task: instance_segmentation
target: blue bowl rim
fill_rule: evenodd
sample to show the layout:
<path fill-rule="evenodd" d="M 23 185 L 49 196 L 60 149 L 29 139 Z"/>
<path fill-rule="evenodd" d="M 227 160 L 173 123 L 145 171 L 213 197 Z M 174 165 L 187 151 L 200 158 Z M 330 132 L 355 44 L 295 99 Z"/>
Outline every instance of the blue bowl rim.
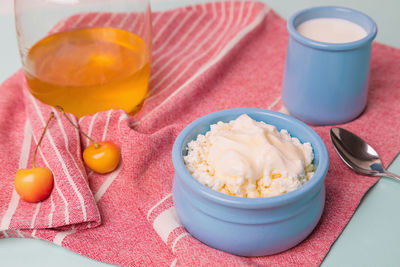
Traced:
<path fill-rule="evenodd" d="M 175 180 L 177 175 L 181 178 L 181 180 L 195 192 L 207 199 L 221 205 L 239 208 L 248 208 L 253 209 L 279 207 L 296 201 L 316 189 L 320 184 L 324 187 L 324 181 L 329 165 L 329 158 L 326 146 L 319 135 L 310 127 L 301 121 L 293 117 L 277 112 L 263 109 L 253 108 L 236 108 L 223 110 L 211 113 L 197 119 L 184 128 L 175 140 L 172 151 L 172 159 L 175 171 Z M 186 137 L 190 133 L 201 124 L 209 124 L 211 120 L 228 115 L 238 116 L 245 114 L 250 115 L 260 113 L 269 117 L 275 117 L 279 119 L 284 120 L 292 124 L 297 128 L 302 128 L 306 130 L 311 138 L 314 139 L 313 149 L 318 151 L 319 157 L 318 167 L 313 176 L 309 181 L 297 189 L 293 191 L 278 196 L 263 198 L 245 198 L 227 195 L 214 190 L 202 184 L 192 177 L 190 173 L 185 166 L 182 155 L 183 147 L 183 143 Z"/>
<path fill-rule="evenodd" d="M 293 38 L 301 43 L 317 49 L 338 51 L 343 50 L 349 50 L 357 48 L 362 46 L 367 43 L 372 41 L 377 35 L 377 26 L 374 20 L 369 16 L 364 13 L 357 10 L 345 7 L 337 6 L 318 6 L 301 10 L 295 13 L 291 16 L 287 22 L 287 29 L 289 33 Z M 359 40 L 353 42 L 343 43 L 331 43 L 316 41 L 303 36 L 295 29 L 294 22 L 297 17 L 305 13 L 312 12 L 316 12 L 325 9 L 331 9 L 338 12 L 356 13 L 364 18 L 370 22 L 372 26 L 371 31 L 366 34 L 368 35 Z"/>

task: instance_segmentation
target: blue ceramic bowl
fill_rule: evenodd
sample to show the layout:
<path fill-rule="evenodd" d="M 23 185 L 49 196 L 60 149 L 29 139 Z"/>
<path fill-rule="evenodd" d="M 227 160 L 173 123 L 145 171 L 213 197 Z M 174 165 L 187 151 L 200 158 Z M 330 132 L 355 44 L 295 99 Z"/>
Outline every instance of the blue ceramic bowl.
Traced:
<path fill-rule="evenodd" d="M 175 172 L 173 187 L 173 197 L 178 216 L 185 227 L 194 237 L 211 247 L 241 256 L 256 256 L 269 255 L 281 252 L 295 246 L 307 237 L 315 227 L 321 216 L 324 207 L 325 195 L 324 179 L 328 170 L 329 160 L 326 146 L 317 133 L 304 123 L 292 117 L 276 112 L 261 109 L 249 108 L 240 108 L 215 112 L 200 118 L 188 125 L 178 136 L 173 147 L 172 156 Z M 247 114 L 256 121 L 261 121 L 276 126 L 278 130 L 285 129 L 294 137 L 298 138 L 302 143 L 307 142 L 311 143 L 315 157 L 314 162 L 316 166 L 315 174 L 306 184 L 291 192 L 279 196 L 255 199 L 229 196 L 213 190 L 203 185 L 193 178 L 185 166 L 183 156 L 187 153 L 186 149 L 188 142 L 197 138 L 197 134 L 203 134 L 210 130 L 210 125 L 219 121 L 228 122 L 243 114 Z"/>

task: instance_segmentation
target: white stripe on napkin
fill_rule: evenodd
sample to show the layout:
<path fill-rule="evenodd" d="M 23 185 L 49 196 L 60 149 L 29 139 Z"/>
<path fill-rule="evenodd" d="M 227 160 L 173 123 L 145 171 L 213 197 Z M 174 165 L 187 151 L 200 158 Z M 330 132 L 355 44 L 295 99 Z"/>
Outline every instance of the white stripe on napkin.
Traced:
<path fill-rule="evenodd" d="M 153 227 L 159 236 L 160 236 L 164 243 L 167 243 L 168 237 L 171 232 L 175 229 L 179 227 L 182 227 L 182 225 L 178 218 L 175 207 L 170 207 L 170 208 L 164 211 L 157 216 L 153 223 Z"/>
<path fill-rule="evenodd" d="M 29 120 L 26 120 L 24 128 L 24 134 L 18 167 L 20 169 L 26 168 L 27 166 L 30 153 L 31 144 L 32 136 L 32 128 Z M 9 203 L 8 208 L 2 218 L 0 225 L 0 231 L 8 229 L 11 221 L 11 219 L 15 212 L 18 206 L 19 200 L 19 196 L 13 188 L 11 199 Z"/>

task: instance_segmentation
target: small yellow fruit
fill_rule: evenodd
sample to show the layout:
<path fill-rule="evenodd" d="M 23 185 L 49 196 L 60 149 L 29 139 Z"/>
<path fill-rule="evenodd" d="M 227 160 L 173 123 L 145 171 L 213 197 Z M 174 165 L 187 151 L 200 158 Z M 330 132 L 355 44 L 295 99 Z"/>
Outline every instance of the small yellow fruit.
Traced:
<path fill-rule="evenodd" d="M 50 194 L 52 190 L 53 186 L 53 174 L 48 168 L 38 167 L 39 168 L 25 169 L 21 169 L 17 171 L 15 177 L 14 182 L 15 188 L 17 192 L 23 200 L 34 203 L 41 201 L 47 198 Z"/>
<path fill-rule="evenodd" d="M 91 145 L 86 148 L 83 153 L 83 159 L 85 163 L 89 168 L 98 173 L 104 174 L 115 170 L 119 163 L 120 159 L 120 151 L 117 145 L 110 141 L 103 141 Z"/>

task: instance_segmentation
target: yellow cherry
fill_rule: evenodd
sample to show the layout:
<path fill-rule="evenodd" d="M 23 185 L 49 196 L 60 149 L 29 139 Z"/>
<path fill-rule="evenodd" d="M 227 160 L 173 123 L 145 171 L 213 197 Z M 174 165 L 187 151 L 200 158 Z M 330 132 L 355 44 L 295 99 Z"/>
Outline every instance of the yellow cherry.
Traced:
<path fill-rule="evenodd" d="M 41 143 L 50 122 L 54 116 L 54 114 L 52 111 L 48 120 L 42 133 L 34 152 L 33 157 L 33 168 L 29 169 L 21 169 L 16 172 L 14 180 L 14 186 L 16 191 L 20 196 L 24 200 L 28 202 L 38 202 L 43 200 L 47 198 L 50 194 L 52 190 L 54 181 L 52 173 L 50 169 L 42 167 L 35 167 L 37 150 Z"/>
<path fill-rule="evenodd" d="M 106 141 L 96 142 L 79 128 L 78 126 L 74 124 L 71 120 L 65 113 L 61 106 L 57 106 L 57 108 L 64 116 L 74 128 L 75 128 L 82 134 L 91 141 L 92 144 L 85 149 L 83 153 L 83 159 L 85 163 L 89 168 L 98 173 L 104 174 L 113 171 L 118 166 L 120 159 L 120 151 L 117 145 L 110 141 Z"/>
<path fill-rule="evenodd" d="M 52 190 L 53 186 L 53 175 L 49 168 L 38 167 L 37 168 L 25 169 L 21 169 L 17 171 L 15 177 L 14 181 L 15 189 L 22 199 L 28 202 L 38 202 L 43 200 L 47 198 L 50 194 Z"/>
<path fill-rule="evenodd" d="M 117 145 L 110 141 L 103 141 L 92 144 L 85 149 L 83 153 L 83 159 L 85 163 L 89 168 L 98 173 L 104 174 L 112 171 L 116 169 L 119 163 L 120 159 L 120 151 Z"/>

